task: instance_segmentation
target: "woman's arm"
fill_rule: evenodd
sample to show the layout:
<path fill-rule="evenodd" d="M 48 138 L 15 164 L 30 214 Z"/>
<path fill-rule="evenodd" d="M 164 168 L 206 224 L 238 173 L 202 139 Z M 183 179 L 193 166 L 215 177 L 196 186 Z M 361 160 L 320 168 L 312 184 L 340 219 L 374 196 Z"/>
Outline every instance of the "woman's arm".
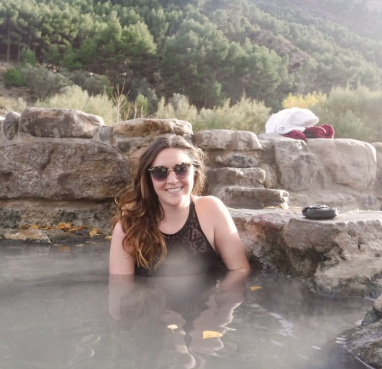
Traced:
<path fill-rule="evenodd" d="M 127 253 L 123 248 L 122 243 L 125 235 L 125 234 L 119 221 L 115 226 L 113 231 L 110 249 L 109 266 L 109 274 L 126 275 L 130 275 L 134 274 L 135 268 L 135 258 Z"/>
<path fill-rule="evenodd" d="M 242 243 L 236 227 L 228 210 L 221 200 L 213 196 L 208 196 L 204 197 L 200 197 L 196 200 L 201 204 L 198 206 L 200 210 L 198 214 L 200 214 L 199 220 L 203 219 L 203 224 L 201 223 L 202 228 L 209 234 L 217 250 L 220 254 L 227 268 L 233 271 L 239 271 L 248 275 L 251 270 L 246 256 L 244 247 Z M 213 233 L 210 232 L 212 226 Z"/>

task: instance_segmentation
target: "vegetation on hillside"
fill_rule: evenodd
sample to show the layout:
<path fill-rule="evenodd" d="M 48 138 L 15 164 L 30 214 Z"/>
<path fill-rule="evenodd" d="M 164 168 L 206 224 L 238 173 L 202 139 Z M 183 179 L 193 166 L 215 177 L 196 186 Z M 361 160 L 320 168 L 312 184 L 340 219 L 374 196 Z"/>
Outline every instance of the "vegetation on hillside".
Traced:
<path fill-rule="evenodd" d="M 0 4 L 0 53 L 6 61 L 16 61 L 20 63 L 17 67 L 8 69 L 4 75 L 5 86 L 28 86 L 39 105 L 50 106 L 54 104 L 83 104 L 83 109 L 95 110 L 96 99 L 105 99 L 105 120 L 110 124 L 118 120 L 139 116 L 156 115 L 162 117 L 175 113 L 180 120 L 184 114 L 194 125 L 194 130 L 213 128 L 248 129 L 260 134 L 269 115 L 283 108 L 283 102 L 290 95 L 312 96 L 315 90 L 319 96 L 327 95 L 325 102 L 314 106 L 330 125 L 336 119 L 347 123 L 349 128 L 335 131 L 344 137 L 350 134 L 371 140 L 378 124 L 352 111 L 350 95 L 355 94 L 378 101 L 382 87 L 382 42 L 363 33 L 352 32 L 344 20 L 335 23 L 334 15 L 338 1 L 328 0 L 313 7 L 299 5 L 287 0 L 9 0 Z M 348 0 L 345 11 L 352 15 L 358 9 L 359 19 L 372 19 L 372 13 L 354 1 Z M 347 101 L 342 114 L 335 110 L 336 96 Z M 364 133 L 360 134 L 354 127 L 359 126 Z"/>

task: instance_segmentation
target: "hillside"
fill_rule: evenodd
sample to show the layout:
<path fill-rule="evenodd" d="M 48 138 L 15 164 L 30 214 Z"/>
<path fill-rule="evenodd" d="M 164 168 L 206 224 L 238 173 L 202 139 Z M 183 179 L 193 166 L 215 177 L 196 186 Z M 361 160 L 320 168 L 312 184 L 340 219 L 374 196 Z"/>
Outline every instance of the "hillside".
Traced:
<path fill-rule="evenodd" d="M 235 104 L 244 94 L 249 98 L 263 102 L 275 111 L 281 108 L 281 102 L 290 93 L 330 92 L 334 86 L 357 88 L 362 85 L 372 90 L 382 90 L 382 2 L 353 0 L 302 1 L 280 0 L 182 0 L 115 0 L 111 1 L 53 0 L 10 0 L 0 3 L 0 56 L 3 62 L 17 62 L 30 52 L 40 64 L 65 75 L 62 79 L 79 85 L 90 93 L 84 75 L 105 76 L 110 87 L 123 86 L 129 93 L 127 98 L 132 101 L 142 95 L 151 109 L 155 109 L 161 97 L 170 99 L 174 93 L 184 95 L 199 109 L 220 106 L 228 99 Z M 34 97 L 46 98 L 34 91 Z M 2 87 L 0 96 L 12 91 L 5 92 Z M 43 73 L 36 69 L 35 74 Z"/>

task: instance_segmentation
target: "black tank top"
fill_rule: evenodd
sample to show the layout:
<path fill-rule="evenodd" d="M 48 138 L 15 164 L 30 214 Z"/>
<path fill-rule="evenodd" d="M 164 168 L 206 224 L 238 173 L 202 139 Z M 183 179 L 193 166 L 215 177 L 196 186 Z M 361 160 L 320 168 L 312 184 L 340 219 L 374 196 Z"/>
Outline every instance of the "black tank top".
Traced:
<path fill-rule="evenodd" d="M 158 259 L 154 259 L 153 267 L 151 269 L 135 266 L 135 273 L 144 276 L 185 276 L 202 274 L 214 270 L 220 263 L 219 258 L 207 239 L 201 228 L 195 208 L 195 204 L 191 201 L 188 219 L 182 228 L 176 233 L 171 235 L 162 233 L 164 235 L 167 249 L 167 254 L 163 263 L 155 269 L 154 267 Z"/>

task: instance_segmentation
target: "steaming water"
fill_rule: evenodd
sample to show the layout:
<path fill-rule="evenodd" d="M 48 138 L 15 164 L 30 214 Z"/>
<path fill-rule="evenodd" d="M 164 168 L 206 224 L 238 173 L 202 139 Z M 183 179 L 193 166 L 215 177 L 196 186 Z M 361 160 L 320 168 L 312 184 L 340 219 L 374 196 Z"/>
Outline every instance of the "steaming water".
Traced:
<path fill-rule="evenodd" d="M 94 369 L 135 368 L 241 368 L 353 369 L 367 367 L 352 357 L 343 347 L 343 331 L 356 326 L 372 303 L 363 299 L 336 300 L 323 298 L 312 293 L 298 281 L 281 277 L 277 279 L 260 275 L 250 276 L 242 287 L 221 288 L 215 277 L 177 278 L 154 278 L 136 277 L 134 282 L 127 280 L 109 282 L 107 269 L 108 259 L 108 244 L 87 244 L 83 246 L 40 247 L 32 246 L 1 246 L 0 253 L 0 369 L 63 368 L 90 368 Z M 203 331 L 219 332 L 223 336 L 203 339 Z"/>

